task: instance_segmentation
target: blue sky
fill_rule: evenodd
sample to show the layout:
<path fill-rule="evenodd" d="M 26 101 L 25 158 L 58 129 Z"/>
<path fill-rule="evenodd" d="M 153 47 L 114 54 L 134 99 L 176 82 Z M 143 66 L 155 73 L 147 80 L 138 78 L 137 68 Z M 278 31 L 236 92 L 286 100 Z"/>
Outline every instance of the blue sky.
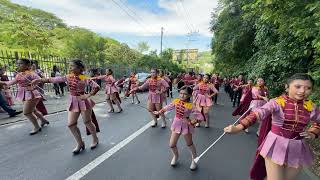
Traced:
<path fill-rule="evenodd" d="M 32 0 L 12 0 L 12 2 L 30 7 L 44 10 L 52 13 L 64 20 L 64 22 L 70 26 L 77 26 L 89 29 L 103 36 L 107 36 L 115 39 L 121 42 L 126 43 L 132 48 L 136 48 L 137 43 L 143 41 L 147 42 L 151 50 L 157 49 L 159 52 L 160 46 L 160 37 L 161 27 L 164 27 L 164 48 L 182 49 L 189 48 L 197 48 L 201 51 L 210 50 L 210 45 L 212 34 L 209 30 L 210 24 L 210 14 L 217 5 L 217 0 L 89 0 Z M 187 34 L 192 34 L 192 38 L 188 38 Z"/>

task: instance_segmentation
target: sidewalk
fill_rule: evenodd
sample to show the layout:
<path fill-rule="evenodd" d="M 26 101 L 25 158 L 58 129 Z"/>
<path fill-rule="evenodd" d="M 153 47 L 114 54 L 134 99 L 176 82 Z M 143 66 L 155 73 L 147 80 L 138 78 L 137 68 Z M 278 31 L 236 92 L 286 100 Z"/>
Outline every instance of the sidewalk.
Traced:
<path fill-rule="evenodd" d="M 59 99 L 54 96 L 53 93 L 47 93 L 45 98 L 46 98 L 47 101 L 44 101 L 44 103 L 47 109 L 49 114 L 55 113 L 58 112 L 65 111 L 67 107 L 68 95 L 63 96 L 60 98 Z M 0 113 L 0 125 L 11 123 L 19 121 L 26 119 L 23 114 L 21 114 L 15 117 L 10 118 L 8 114 L 5 111 L 4 113 Z M 94 97 L 92 97 L 95 103 L 100 103 L 105 101 L 105 94 L 104 90 L 100 90 Z M 12 106 L 12 108 L 18 111 L 22 111 L 23 106 L 21 102 L 15 101 L 15 105 Z"/>

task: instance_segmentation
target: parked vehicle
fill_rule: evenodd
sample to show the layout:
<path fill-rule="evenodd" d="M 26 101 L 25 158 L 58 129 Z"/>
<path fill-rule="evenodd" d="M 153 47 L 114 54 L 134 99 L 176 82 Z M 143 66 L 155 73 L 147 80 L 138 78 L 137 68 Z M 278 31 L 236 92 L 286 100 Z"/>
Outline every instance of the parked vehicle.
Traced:
<path fill-rule="evenodd" d="M 139 82 L 139 86 L 146 82 L 146 81 L 150 76 L 150 74 L 148 73 L 137 73 L 136 76 L 137 77 Z"/>

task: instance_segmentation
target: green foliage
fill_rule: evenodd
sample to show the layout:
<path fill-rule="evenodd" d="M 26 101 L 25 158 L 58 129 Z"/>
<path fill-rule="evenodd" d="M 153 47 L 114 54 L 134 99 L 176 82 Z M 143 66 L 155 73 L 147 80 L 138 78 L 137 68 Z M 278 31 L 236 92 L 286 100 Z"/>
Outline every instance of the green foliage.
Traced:
<path fill-rule="evenodd" d="M 199 52 L 198 55 L 198 60 L 194 62 L 191 62 L 189 66 L 197 71 L 199 71 L 201 73 L 212 73 L 214 71 L 214 67 L 212 63 L 213 56 L 210 50 L 205 52 Z"/>
<path fill-rule="evenodd" d="M 150 47 L 149 46 L 147 42 L 140 42 L 139 41 L 137 50 L 141 53 L 143 53 L 149 50 Z"/>
<path fill-rule="evenodd" d="M 7 0 L 0 0 L 0 49 L 18 50 L 20 52 L 30 52 L 39 54 L 56 56 L 68 58 L 79 58 L 85 60 L 88 67 L 95 66 L 102 66 L 107 64 L 124 65 L 129 67 L 142 68 L 146 69 L 155 66 L 174 71 L 181 70 L 178 66 L 168 61 L 172 59 L 172 49 L 166 49 L 159 58 L 155 50 L 150 56 L 141 54 L 150 48 L 146 42 L 139 43 L 138 50 L 131 49 L 128 45 L 107 37 L 102 37 L 91 31 L 83 28 L 75 27 L 69 27 L 53 14 L 38 9 L 34 9 L 14 4 Z"/>
<path fill-rule="evenodd" d="M 173 50 L 171 49 L 165 49 L 160 57 L 157 55 L 156 51 L 151 51 L 148 55 L 144 55 L 139 61 L 135 62 L 134 66 L 135 68 L 144 67 L 149 70 L 149 69 L 154 68 L 161 69 L 174 73 L 182 72 L 183 71 L 182 67 L 178 64 L 173 62 L 172 60 L 172 56 Z"/>
<path fill-rule="evenodd" d="M 251 1 L 247 0 L 239 1 L 233 0 L 221 1 L 223 8 L 220 12 L 213 12 L 211 24 L 211 29 L 214 33 L 212 48 L 215 55 L 214 63 L 216 68 L 226 75 L 246 74 L 250 78 L 263 77 L 267 82 L 271 90 L 273 95 L 279 95 L 283 90 L 283 83 L 287 77 L 295 73 L 300 72 L 308 73 L 314 77 L 318 86 L 320 81 L 320 65 L 319 61 L 320 45 L 320 2 L 315 0 L 308 1 L 292 0 L 285 1 L 279 0 L 270 0 L 266 1 L 260 0 Z M 314 94 L 313 98 L 320 98 Z"/>

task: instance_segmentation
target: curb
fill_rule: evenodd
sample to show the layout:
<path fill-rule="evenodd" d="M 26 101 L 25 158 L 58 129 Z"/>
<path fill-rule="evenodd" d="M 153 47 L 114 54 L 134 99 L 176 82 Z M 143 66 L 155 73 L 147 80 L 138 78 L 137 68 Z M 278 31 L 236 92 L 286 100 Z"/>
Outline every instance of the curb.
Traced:
<path fill-rule="evenodd" d="M 0 127 L 3 126 L 4 126 L 17 123 L 20 122 L 22 122 L 28 120 L 27 118 L 21 118 L 23 119 L 19 119 L 14 121 L 3 123 L 1 124 L 0 122 Z M 61 110 L 50 113 L 48 113 L 48 115 L 45 116 L 57 114 L 62 112 L 66 112 L 68 110 L 65 109 L 63 110 Z M 95 103 L 98 104 L 106 102 L 107 101 L 104 101 L 100 102 Z"/>

